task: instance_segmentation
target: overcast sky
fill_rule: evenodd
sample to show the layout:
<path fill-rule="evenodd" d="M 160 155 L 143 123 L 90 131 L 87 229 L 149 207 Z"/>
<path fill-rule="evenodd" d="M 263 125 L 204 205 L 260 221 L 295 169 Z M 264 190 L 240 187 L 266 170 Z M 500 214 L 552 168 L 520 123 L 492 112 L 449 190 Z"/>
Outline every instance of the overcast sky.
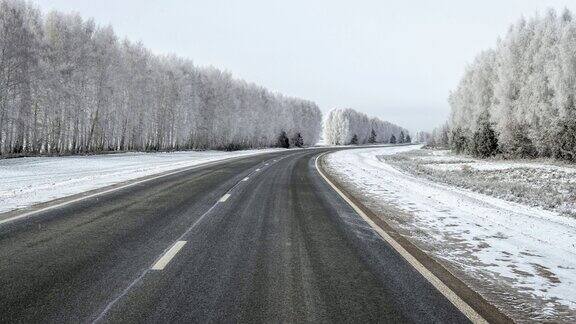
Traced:
<path fill-rule="evenodd" d="M 45 12 L 53 9 L 68 12 L 78 12 L 85 18 L 92 17 L 100 24 L 111 24 L 118 35 L 143 43 L 155 53 L 172 53 L 193 59 L 197 65 L 212 65 L 230 71 L 236 76 L 282 93 L 315 101 L 325 113 L 336 107 L 350 107 L 399 124 L 412 130 L 429 129 L 443 122 L 449 114 L 447 95 L 456 85 L 465 67 L 480 50 L 494 46 L 498 36 L 504 35 L 509 25 L 522 16 L 531 16 L 548 8 L 576 10 L 576 0 L 446 0 L 348 1 L 274 0 L 208 1 L 172 0 L 32 0 Z"/>

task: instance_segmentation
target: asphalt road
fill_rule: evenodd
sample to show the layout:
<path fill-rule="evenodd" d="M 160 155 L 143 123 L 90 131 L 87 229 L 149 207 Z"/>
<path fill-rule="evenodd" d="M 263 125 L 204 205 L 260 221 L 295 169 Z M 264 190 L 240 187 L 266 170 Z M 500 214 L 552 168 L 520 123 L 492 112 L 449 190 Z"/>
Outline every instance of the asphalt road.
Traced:
<path fill-rule="evenodd" d="M 160 178 L 0 225 L 0 322 L 280 322 L 468 322 L 467 318 L 373 231 L 320 176 L 314 165 L 314 158 L 325 149 L 292 151 L 255 156 L 215 164 Z"/>

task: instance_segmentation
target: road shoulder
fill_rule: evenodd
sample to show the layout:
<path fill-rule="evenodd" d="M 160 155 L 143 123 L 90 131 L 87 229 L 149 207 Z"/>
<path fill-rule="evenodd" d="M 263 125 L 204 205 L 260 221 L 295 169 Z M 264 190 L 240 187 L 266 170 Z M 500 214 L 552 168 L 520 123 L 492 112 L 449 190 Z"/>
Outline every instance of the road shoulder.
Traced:
<path fill-rule="evenodd" d="M 420 264 L 424 269 L 416 269 L 421 273 L 436 287 L 452 302 L 466 315 L 475 323 L 487 322 L 492 323 L 509 323 L 513 321 L 493 305 L 488 302 L 479 294 L 473 290 L 455 276 L 438 262 L 416 246 L 390 226 L 386 220 L 390 216 L 383 213 L 377 213 L 365 206 L 362 202 L 347 191 L 342 184 L 335 177 L 330 174 L 325 166 L 325 158 L 328 154 L 322 154 L 317 159 L 317 168 L 320 173 L 335 190 L 356 210 L 365 218 L 370 221 L 372 227 L 376 226 L 375 230 L 386 240 L 386 235 L 393 241 L 388 241 L 393 245 L 397 244 L 399 246 L 392 246 L 397 250 L 404 250 L 408 254 L 402 256 L 414 266 L 414 260 L 417 268 Z M 428 277 L 425 272 L 429 272 L 432 276 Z M 432 282 L 437 278 L 438 282 Z M 448 289 L 443 290 L 442 286 Z M 410 261 L 410 256 L 414 259 Z M 451 296 L 452 292 L 456 296 Z"/>

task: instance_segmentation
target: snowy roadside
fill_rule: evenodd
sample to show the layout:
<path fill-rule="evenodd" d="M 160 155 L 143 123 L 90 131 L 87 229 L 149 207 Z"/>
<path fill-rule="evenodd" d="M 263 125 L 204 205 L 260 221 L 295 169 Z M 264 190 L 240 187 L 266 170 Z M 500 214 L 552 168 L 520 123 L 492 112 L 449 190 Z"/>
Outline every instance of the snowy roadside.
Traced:
<path fill-rule="evenodd" d="M 382 160 L 409 173 L 454 186 L 468 189 L 507 200 L 562 213 L 568 216 L 576 216 L 576 166 L 555 161 L 545 160 L 505 160 L 491 159 L 483 160 L 465 156 L 456 155 L 444 150 L 414 150 L 398 154 L 378 156 Z"/>
<path fill-rule="evenodd" d="M 280 151 L 281 149 L 264 149 L 260 150 L 247 150 L 230 152 L 216 151 L 190 151 L 154 153 L 127 153 L 104 155 L 53 157 L 34 157 L 0 160 L 0 213 L 22 208 L 91 190 L 167 171 L 230 158 Z"/>
<path fill-rule="evenodd" d="M 516 203 L 438 182 L 411 174 L 392 165 L 386 157 L 407 152 L 419 147 L 403 147 L 371 148 L 341 151 L 327 155 L 326 164 L 327 170 L 341 182 L 346 189 L 379 215 L 384 216 L 387 222 L 415 244 L 445 265 L 453 273 L 516 320 L 523 322 L 533 320 L 576 321 L 576 219 L 555 212 Z"/>

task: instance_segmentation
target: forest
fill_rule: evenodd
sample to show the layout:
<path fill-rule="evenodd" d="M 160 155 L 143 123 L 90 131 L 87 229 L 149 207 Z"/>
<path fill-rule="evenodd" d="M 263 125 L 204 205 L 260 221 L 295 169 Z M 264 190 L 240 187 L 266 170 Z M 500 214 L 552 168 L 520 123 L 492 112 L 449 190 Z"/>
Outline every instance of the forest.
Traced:
<path fill-rule="evenodd" d="M 499 155 L 506 157 L 547 157 L 576 162 L 576 21 L 567 9 L 560 14 L 550 9 L 543 16 L 537 15 L 527 19 L 523 18 L 511 26 L 505 37 L 499 40 L 494 48 L 483 51 L 466 70 L 460 82 L 449 98 L 451 113 L 448 123 L 433 131 L 431 142 L 433 146 L 449 146 L 452 150 L 484 157 Z"/>
<path fill-rule="evenodd" d="M 156 55 L 139 43 L 119 39 L 111 27 L 98 25 L 77 15 L 52 12 L 44 16 L 38 9 L 23 1 L 0 0 L 0 156 L 48 154 L 69 154 L 132 150 L 145 151 L 188 149 L 225 149 L 229 150 L 277 146 L 280 140 L 298 146 L 315 144 L 320 138 L 322 115 L 315 103 L 274 93 L 254 84 L 233 78 L 230 73 L 211 67 L 197 67 L 190 60 L 172 55 Z"/>
<path fill-rule="evenodd" d="M 376 118 L 370 118 L 365 114 L 349 108 L 347 109 L 334 109 L 330 111 L 324 123 L 324 139 L 326 144 L 335 145 L 363 144 L 370 143 L 410 143 L 411 139 L 408 131 L 399 126 L 393 124 Z"/>

